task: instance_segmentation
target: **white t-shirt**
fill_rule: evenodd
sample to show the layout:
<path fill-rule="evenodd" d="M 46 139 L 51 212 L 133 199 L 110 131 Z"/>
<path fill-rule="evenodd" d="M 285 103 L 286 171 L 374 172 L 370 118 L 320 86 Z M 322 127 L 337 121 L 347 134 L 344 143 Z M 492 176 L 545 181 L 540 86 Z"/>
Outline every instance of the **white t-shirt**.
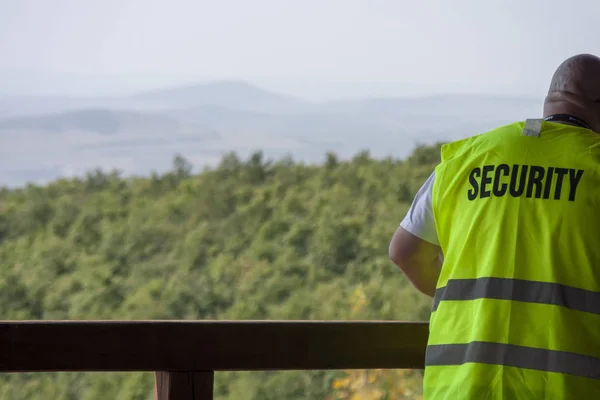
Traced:
<path fill-rule="evenodd" d="M 433 172 L 418 191 L 407 214 L 400 224 L 402 228 L 423 240 L 439 246 L 439 242 L 437 233 L 435 223 L 432 205 L 432 192 L 435 176 L 435 172 Z"/>

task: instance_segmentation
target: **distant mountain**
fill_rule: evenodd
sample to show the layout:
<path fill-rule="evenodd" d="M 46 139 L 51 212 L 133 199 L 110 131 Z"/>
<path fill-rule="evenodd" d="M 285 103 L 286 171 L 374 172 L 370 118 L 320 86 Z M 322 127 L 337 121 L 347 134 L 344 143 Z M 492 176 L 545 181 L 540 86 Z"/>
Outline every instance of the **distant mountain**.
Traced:
<path fill-rule="evenodd" d="M 118 168 L 127 173 L 147 173 L 153 169 L 160 170 L 168 167 L 174 154 L 189 151 L 201 154 L 205 146 L 210 146 L 210 142 L 219 139 L 219 134 L 210 127 L 200 124 L 182 122 L 167 116 L 131 111 L 124 111 L 101 109 L 91 109 L 78 111 L 31 117 L 12 118 L 0 121 L 0 185 L 20 185 L 29 181 L 45 181 L 62 176 L 82 175 L 87 171 L 97 168 L 108 170 Z"/>
<path fill-rule="evenodd" d="M 457 139 L 480 133 L 507 123 L 541 115 L 542 98 L 469 95 L 450 95 L 422 97 L 399 97 L 346 100 L 323 103 L 309 103 L 290 96 L 269 92 L 245 83 L 233 82 L 219 82 L 160 90 L 113 98 L 38 98 L 0 99 L 0 184 L 19 184 L 32 179 L 47 180 L 49 176 L 80 174 L 95 167 L 106 169 L 117 167 L 127 173 L 144 174 L 169 167 L 173 154 L 181 153 L 197 165 L 215 164 L 224 152 L 234 151 L 243 156 L 261 148 L 269 158 L 289 154 L 298 159 L 310 162 L 322 160 L 326 151 L 334 151 L 341 157 L 349 157 L 361 150 L 369 150 L 375 156 L 405 156 L 419 143 Z"/>
<path fill-rule="evenodd" d="M 57 133 L 69 131 L 78 131 L 108 135 L 112 135 L 120 133 L 144 132 L 150 130 L 158 130 L 165 133 L 174 133 L 181 129 L 182 123 L 175 119 L 165 116 L 145 113 L 104 109 L 85 109 L 87 110 L 74 111 L 48 115 L 15 118 L 0 120 L 0 131 L 12 130 Z"/>
<path fill-rule="evenodd" d="M 58 113 L 85 108 L 92 108 L 101 104 L 96 99 L 64 97 L 60 96 L 28 96 L 26 97 L 0 97 L 0 118 L 8 118 L 34 116 L 54 113 Z"/>
<path fill-rule="evenodd" d="M 323 108 L 315 107 L 302 113 L 283 113 L 279 114 L 260 112 L 235 110 L 223 107 L 207 106 L 162 111 L 163 113 L 179 120 L 184 121 L 209 125 L 222 133 L 266 133 L 288 137 L 294 136 L 325 138 L 326 137 L 347 137 L 355 135 L 363 135 L 367 132 L 374 134 L 392 134 L 398 130 L 382 121 L 355 113 L 337 112 L 330 112 Z"/>
<path fill-rule="evenodd" d="M 0 97 L 0 118 L 56 113 L 86 108 L 98 108 L 125 109 L 143 111 L 154 111 L 177 108 L 186 108 L 202 106 L 217 106 L 231 109 L 272 113 L 298 113 L 312 106 L 291 96 L 273 93 L 256 87 L 244 82 L 217 82 L 173 88 L 161 89 L 126 96 L 114 97 L 80 98 L 55 96 L 25 97 Z"/>
<path fill-rule="evenodd" d="M 154 109 L 177 108 L 185 108 L 203 106 L 215 106 L 238 110 L 274 113 L 294 113 L 306 109 L 309 105 L 291 96 L 277 94 L 264 90 L 243 82 L 218 82 L 159 90 L 136 94 L 130 98 L 137 107 L 149 107 Z"/>
<path fill-rule="evenodd" d="M 418 97 L 392 97 L 352 100 L 343 100 L 324 103 L 309 103 L 288 95 L 273 93 L 243 82 L 217 82 L 182 87 L 161 89 L 119 97 L 80 98 L 68 97 L 0 97 L 0 118 L 57 113 L 82 109 L 95 109 L 100 108 L 120 110 L 152 111 L 152 112 L 180 110 L 189 115 L 193 109 L 201 110 L 205 106 L 214 110 L 225 109 L 232 111 L 249 112 L 276 115 L 302 115 L 329 114 L 362 115 L 399 118 L 409 116 L 424 116 L 471 117 L 475 119 L 494 116 L 509 120 L 524 115 L 539 114 L 541 110 L 541 99 L 526 97 L 467 95 L 453 95 Z"/>
<path fill-rule="evenodd" d="M 415 98 L 386 98 L 333 102 L 322 104 L 314 104 L 297 113 L 271 113 L 240 110 L 214 106 L 204 106 L 166 110 L 162 112 L 183 121 L 206 124 L 223 133 L 266 133 L 284 136 L 306 136 L 320 138 L 345 138 L 354 141 L 361 137 L 372 139 L 389 139 L 393 137 L 417 137 L 424 134 L 426 140 L 432 137 L 430 133 L 448 137 L 463 136 L 475 134 L 502 124 L 539 115 L 541 102 L 534 98 L 517 98 L 486 96 L 442 96 Z"/>
<path fill-rule="evenodd" d="M 437 96 L 409 97 L 394 97 L 353 100 L 331 102 L 323 105 L 323 109 L 329 112 L 341 112 L 389 118 L 422 117 L 429 117 L 433 115 L 440 117 L 480 120 L 481 119 L 494 119 L 511 120 L 525 118 L 541 114 L 542 100 L 534 97 L 520 97 L 481 95 L 439 95 Z"/>

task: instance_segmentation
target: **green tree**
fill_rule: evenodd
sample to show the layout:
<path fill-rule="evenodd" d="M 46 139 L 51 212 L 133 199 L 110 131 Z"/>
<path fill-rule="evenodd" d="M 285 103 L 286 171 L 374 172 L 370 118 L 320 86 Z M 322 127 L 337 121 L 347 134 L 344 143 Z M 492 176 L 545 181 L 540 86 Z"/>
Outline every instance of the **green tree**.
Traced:
<path fill-rule="evenodd" d="M 388 259 L 387 247 L 392 234 L 409 207 L 410 201 L 439 159 L 439 146 L 420 146 L 408 160 L 375 159 L 364 151 L 345 162 L 330 152 L 321 166 L 294 162 L 289 156 L 274 162 L 258 151 L 243 160 L 234 153 L 226 154 L 217 167 L 194 174 L 190 163 L 181 156 L 174 156 L 172 171 L 145 177 L 122 177 L 118 172 L 92 171 L 81 179 L 60 179 L 43 186 L 31 184 L 21 188 L 0 190 L 0 310 L 5 319 L 385 319 L 426 320 L 431 301 L 418 293 Z M 376 388 L 381 399 L 412 398 L 405 390 L 417 392 L 419 372 L 363 371 L 354 375 L 338 371 L 216 373 L 215 393 L 218 400 L 314 400 Z M 0 375 L 0 398 L 8 400 L 152 399 L 152 374 L 142 373 L 42 373 Z M 399 384 L 386 387 L 386 378 Z"/>

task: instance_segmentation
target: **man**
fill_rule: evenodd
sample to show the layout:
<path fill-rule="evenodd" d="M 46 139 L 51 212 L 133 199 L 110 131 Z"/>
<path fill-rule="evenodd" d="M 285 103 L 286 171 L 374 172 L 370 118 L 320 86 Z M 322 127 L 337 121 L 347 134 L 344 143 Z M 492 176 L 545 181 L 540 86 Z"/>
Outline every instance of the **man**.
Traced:
<path fill-rule="evenodd" d="M 425 361 L 424 400 L 569 399 L 600 399 L 600 134 L 600 58 L 585 54 L 567 59 L 554 74 L 544 106 L 544 119 L 513 123 L 486 133 L 445 145 L 441 152 L 441 162 L 417 194 L 409 211 L 390 243 L 389 254 L 417 289 L 434 298 L 430 322 L 430 333 Z"/>

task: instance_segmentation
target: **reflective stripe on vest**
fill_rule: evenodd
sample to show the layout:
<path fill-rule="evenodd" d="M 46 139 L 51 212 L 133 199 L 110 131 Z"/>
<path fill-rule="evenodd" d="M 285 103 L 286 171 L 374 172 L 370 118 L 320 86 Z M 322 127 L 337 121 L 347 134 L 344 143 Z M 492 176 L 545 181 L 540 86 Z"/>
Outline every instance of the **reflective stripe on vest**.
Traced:
<path fill-rule="evenodd" d="M 552 372 L 562 373 L 594 379 L 600 379 L 600 359 L 588 356 L 572 353 L 498 343 L 480 342 L 472 342 L 464 344 L 431 345 L 427 347 L 426 366 L 459 365 L 471 362 L 509 366 Z"/>
<path fill-rule="evenodd" d="M 510 366 L 553 372 L 563 373 L 595 379 L 600 379 L 600 359 L 574 353 L 506 344 L 474 341 L 469 343 L 461 344 L 428 345 L 425 364 L 429 366 L 440 365 L 459 365 L 470 362 Z M 600 293 L 554 283 L 502 278 L 479 278 L 477 279 L 450 279 L 446 286 L 438 288 L 435 294 L 432 311 L 436 311 L 442 301 L 465 301 L 485 298 L 489 299 L 508 300 L 553 305 L 600 315 Z"/>
<path fill-rule="evenodd" d="M 477 279 L 450 279 L 446 286 L 438 288 L 435 294 L 432 311 L 436 311 L 441 301 L 471 300 L 485 298 L 547 304 L 560 306 L 575 310 L 596 314 L 600 314 L 600 293 L 554 283 L 503 278 L 481 278 Z"/>

